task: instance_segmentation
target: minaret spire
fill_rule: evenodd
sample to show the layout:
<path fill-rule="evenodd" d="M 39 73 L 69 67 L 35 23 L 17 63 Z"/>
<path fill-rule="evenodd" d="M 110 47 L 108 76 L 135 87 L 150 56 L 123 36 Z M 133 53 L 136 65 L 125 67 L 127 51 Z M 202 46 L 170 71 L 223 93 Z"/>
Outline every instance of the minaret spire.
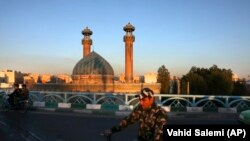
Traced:
<path fill-rule="evenodd" d="M 91 40 L 90 35 L 94 34 L 93 33 L 87 26 L 82 32 L 82 33 L 84 36 L 83 40 L 82 38 L 83 52 L 83 57 L 87 56 L 90 52 L 91 51 L 92 39 Z"/>
<path fill-rule="evenodd" d="M 132 83 L 133 81 L 133 43 L 135 40 L 135 38 L 133 34 L 132 33 L 135 29 L 135 27 L 129 23 L 122 29 L 126 32 L 126 35 L 124 35 L 123 39 L 125 43 L 125 81 L 128 83 Z"/>

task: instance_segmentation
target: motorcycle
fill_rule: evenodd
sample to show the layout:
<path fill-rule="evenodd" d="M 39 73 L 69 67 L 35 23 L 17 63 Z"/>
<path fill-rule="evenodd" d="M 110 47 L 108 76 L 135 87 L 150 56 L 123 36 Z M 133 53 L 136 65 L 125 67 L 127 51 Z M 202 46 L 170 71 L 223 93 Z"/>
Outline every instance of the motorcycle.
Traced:
<path fill-rule="evenodd" d="M 14 99 L 10 100 L 11 96 L 9 94 L 3 93 L 2 95 L 2 99 L 1 106 L 3 110 L 3 111 L 7 112 L 11 110 L 22 111 L 25 113 L 26 112 L 27 112 L 29 105 L 29 100 L 23 100 L 25 99 L 15 97 Z M 13 102 L 10 102 L 11 101 Z"/>

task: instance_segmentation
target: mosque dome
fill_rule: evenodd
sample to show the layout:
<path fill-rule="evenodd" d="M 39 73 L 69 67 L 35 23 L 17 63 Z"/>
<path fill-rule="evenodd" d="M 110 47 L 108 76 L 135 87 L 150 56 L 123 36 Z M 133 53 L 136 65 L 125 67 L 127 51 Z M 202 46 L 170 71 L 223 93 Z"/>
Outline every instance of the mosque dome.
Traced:
<path fill-rule="evenodd" d="M 92 52 L 80 60 L 75 66 L 73 70 L 73 75 L 114 75 L 114 73 L 113 69 L 109 63 L 102 57 L 94 51 Z"/>

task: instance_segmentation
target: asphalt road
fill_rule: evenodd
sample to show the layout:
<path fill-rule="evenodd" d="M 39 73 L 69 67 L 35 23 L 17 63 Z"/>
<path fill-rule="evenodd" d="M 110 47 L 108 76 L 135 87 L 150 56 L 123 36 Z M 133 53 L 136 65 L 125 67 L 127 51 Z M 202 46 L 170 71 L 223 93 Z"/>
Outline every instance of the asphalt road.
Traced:
<path fill-rule="evenodd" d="M 0 141 L 10 141 L 8 140 L 16 141 L 104 141 L 107 139 L 100 135 L 101 132 L 119 123 L 119 122 L 123 117 L 112 116 L 106 115 L 95 115 L 75 113 L 55 112 L 46 112 L 32 111 L 25 114 L 15 111 L 11 111 L 6 113 L 0 112 Z M 169 113 L 169 117 L 168 124 L 238 124 L 237 120 L 238 114 L 230 114 L 208 113 Z M 132 141 L 136 139 L 137 131 L 137 124 L 130 126 L 121 132 L 117 133 L 112 136 L 112 141 Z"/>

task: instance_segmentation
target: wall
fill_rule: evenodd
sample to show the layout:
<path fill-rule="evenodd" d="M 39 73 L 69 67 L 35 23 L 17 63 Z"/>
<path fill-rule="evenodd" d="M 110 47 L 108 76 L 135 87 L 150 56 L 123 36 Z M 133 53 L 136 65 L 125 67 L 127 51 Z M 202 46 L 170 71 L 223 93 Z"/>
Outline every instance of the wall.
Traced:
<path fill-rule="evenodd" d="M 153 84 L 139 83 L 116 83 L 118 84 L 114 84 L 96 85 L 92 85 L 74 84 L 35 84 L 33 88 L 30 90 L 37 91 L 60 91 L 60 92 L 64 91 L 68 91 L 87 92 L 106 92 L 125 93 L 136 93 L 140 92 L 141 89 L 145 87 L 151 88 L 156 94 L 160 93 L 160 84 L 158 83 Z"/>

